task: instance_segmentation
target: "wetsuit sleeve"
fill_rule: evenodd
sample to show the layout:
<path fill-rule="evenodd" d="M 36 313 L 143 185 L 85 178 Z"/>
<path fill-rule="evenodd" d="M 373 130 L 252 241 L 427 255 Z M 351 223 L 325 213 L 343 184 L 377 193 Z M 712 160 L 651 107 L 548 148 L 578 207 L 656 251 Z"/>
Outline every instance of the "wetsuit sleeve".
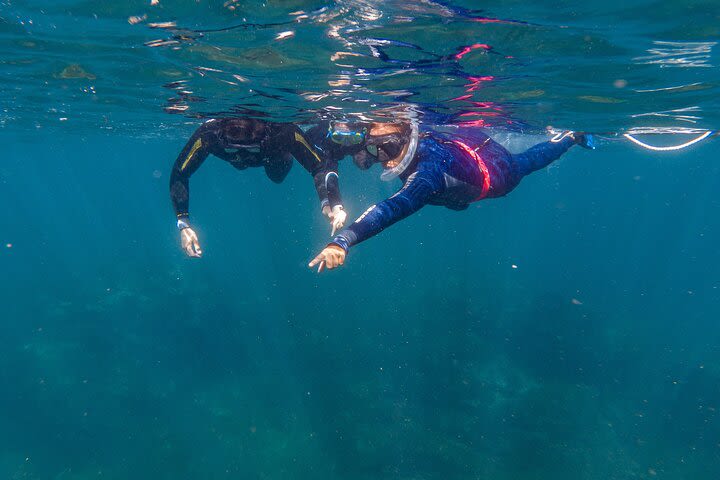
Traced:
<path fill-rule="evenodd" d="M 328 203 L 332 207 L 343 204 L 339 184 L 339 178 L 338 167 L 339 161 L 347 156 L 353 155 L 360 151 L 364 151 L 364 145 L 342 146 L 331 144 L 331 140 L 326 140 L 323 144 L 323 150 L 326 164 L 323 177 L 322 177 Z M 316 178 L 316 189 L 318 182 Z"/>
<path fill-rule="evenodd" d="M 372 206 L 367 210 L 351 225 L 338 234 L 331 243 L 339 246 L 347 251 L 353 246 L 379 233 L 386 228 L 410 215 L 426 205 L 433 194 L 441 191 L 444 187 L 442 173 L 438 172 L 423 171 L 411 174 L 400 191 L 382 202 Z"/>
<path fill-rule="evenodd" d="M 215 131 L 214 120 L 199 127 L 189 140 L 177 158 L 171 172 L 170 181 L 170 197 L 177 217 L 180 218 L 189 216 L 189 198 L 190 194 L 189 185 L 190 176 L 198 169 L 207 157 L 213 147 L 213 143 L 215 140 Z"/>
<path fill-rule="evenodd" d="M 541 143 L 534 146 L 523 153 L 512 155 L 519 174 L 524 176 L 540 169 L 544 168 L 554 161 L 560 158 L 570 148 L 578 142 L 571 136 L 567 136 L 556 142 L 550 141 Z"/>
<path fill-rule="evenodd" d="M 315 145 L 312 141 L 313 135 L 306 135 L 296 126 L 288 126 L 282 135 L 290 146 L 290 152 L 297 161 L 312 175 L 316 190 L 322 207 L 326 205 L 332 207 L 342 204 L 340 193 L 337 169 L 338 159 L 332 157 Z"/>
<path fill-rule="evenodd" d="M 338 168 L 338 160 L 334 158 L 326 159 L 326 164 L 322 178 L 315 178 L 316 188 L 319 194 L 321 189 L 325 191 L 327 203 L 331 208 L 342 204 L 342 199 L 340 194 Z M 322 182 L 322 185 L 318 187 L 318 182 Z M 321 198 L 321 205 L 325 199 Z"/>

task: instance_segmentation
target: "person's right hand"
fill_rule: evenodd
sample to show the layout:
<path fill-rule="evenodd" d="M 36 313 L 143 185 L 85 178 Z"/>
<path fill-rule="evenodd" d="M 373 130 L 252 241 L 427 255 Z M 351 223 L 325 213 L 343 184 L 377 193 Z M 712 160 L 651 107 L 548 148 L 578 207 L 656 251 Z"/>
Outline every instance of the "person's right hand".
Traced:
<path fill-rule="evenodd" d="M 338 205 L 332 208 L 332 212 L 331 223 L 332 229 L 331 236 L 334 236 L 337 231 L 341 229 L 344 225 L 347 217 L 347 213 L 344 210 L 342 205 Z"/>
<path fill-rule="evenodd" d="M 202 256 L 202 252 L 196 232 L 192 228 L 188 227 L 181 230 L 181 241 L 182 247 L 188 256 L 198 258 Z"/>
<path fill-rule="evenodd" d="M 347 254 L 343 248 L 335 244 L 330 244 L 321 251 L 308 265 L 309 268 L 313 268 L 318 264 L 318 273 L 322 272 L 324 268 L 333 269 L 343 265 Z"/>

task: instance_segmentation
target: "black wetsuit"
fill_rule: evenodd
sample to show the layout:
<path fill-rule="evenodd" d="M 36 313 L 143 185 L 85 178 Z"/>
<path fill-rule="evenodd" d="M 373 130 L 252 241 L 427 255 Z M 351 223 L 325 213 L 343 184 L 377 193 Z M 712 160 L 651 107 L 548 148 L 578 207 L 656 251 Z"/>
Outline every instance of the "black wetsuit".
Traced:
<path fill-rule="evenodd" d="M 241 171 L 249 167 L 263 167 L 268 177 L 275 183 L 281 183 L 287 176 L 292 166 L 292 156 L 313 176 L 316 189 L 322 205 L 328 204 L 332 207 L 341 203 L 337 177 L 337 158 L 333 161 L 313 144 L 322 141 L 318 133 L 322 130 L 327 131 L 327 126 L 311 129 L 318 138 L 316 142 L 309 140 L 300 128 L 290 123 L 271 122 L 246 118 L 226 118 L 209 120 L 199 127 L 189 140 L 178 157 L 172 169 L 170 180 L 170 196 L 178 219 L 189 216 L 189 179 L 211 153 Z"/>
<path fill-rule="evenodd" d="M 316 186 L 319 190 L 323 188 L 327 191 L 327 196 L 326 200 L 321 199 L 321 206 L 329 205 L 331 208 L 342 203 L 339 192 L 339 182 L 338 165 L 340 160 L 347 156 L 356 156 L 365 153 L 365 144 L 349 145 L 341 145 L 336 143 L 331 140 L 328 134 L 330 126 L 330 122 L 322 122 L 305 131 L 305 137 L 310 144 L 314 147 L 324 162 L 325 181 L 325 185 L 319 184 L 319 177 L 315 177 Z M 372 164 L 369 162 L 366 169 Z M 358 129 L 363 127 L 359 124 Z"/>

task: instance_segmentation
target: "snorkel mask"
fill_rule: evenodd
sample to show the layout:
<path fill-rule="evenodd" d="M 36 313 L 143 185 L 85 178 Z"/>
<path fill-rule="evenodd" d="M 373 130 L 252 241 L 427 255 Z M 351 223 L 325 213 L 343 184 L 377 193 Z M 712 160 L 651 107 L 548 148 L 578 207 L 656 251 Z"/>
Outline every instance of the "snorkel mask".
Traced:
<path fill-rule="evenodd" d="M 268 136 L 269 132 L 266 124 L 250 121 L 239 120 L 232 123 L 225 127 L 220 129 L 216 134 L 219 142 L 225 150 L 258 151 Z"/>
<path fill-rule="evenodd" d="M 380 178 L 384 181 L 389 181 L 401 175 L 411 165 L 417 150 L 419 138 L 419 127 L 417 122 L 413 121 L 407 123 L 396 124 L 397 128 L 387 133 L 375 134 L 372 128 L 367 137 L 364 150 L 353 157 L 357 166 L 362 169 L 368 168 L 373 162 L 382 163 L 384 168 Z"/>
<path fill-rule="evenodd" d="M 367 129 L 365 126 L 360 129 L 356 129 L 350 128 L 350 125 L 345 124 L 342 126 L 335 124 L 331 124 L 328 129 L 327 137 L 330 138 L 332 142 L 345 147 L 358 145 L 364 142 L 366 137 Z"/>
<path fill-rule="evenodd" d="M 415 121 L 410 124 L 410 131 L 406 153 L 399 160 L 396 166 L 392 168 L 386 168 L 381 174 L 380 178 L 384 181 L 390 181 L 396 178 L 406 170 L 412 161 L 417 150 L 419 137 L 419 130 L 418 125 Z"/>

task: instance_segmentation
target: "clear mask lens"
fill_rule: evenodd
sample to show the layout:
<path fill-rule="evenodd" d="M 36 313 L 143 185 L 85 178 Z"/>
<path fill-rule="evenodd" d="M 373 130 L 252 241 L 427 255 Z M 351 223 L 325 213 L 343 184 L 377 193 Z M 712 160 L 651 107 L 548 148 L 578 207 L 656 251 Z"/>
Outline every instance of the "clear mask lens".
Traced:
<path fill-rule="evenodd" d="M 365 141 L 365 131 L 354 131 L 334 130 L 328 131 L 328 135 L 333 142 L 340 145 L 345 146 L 359 145 Z"/>

